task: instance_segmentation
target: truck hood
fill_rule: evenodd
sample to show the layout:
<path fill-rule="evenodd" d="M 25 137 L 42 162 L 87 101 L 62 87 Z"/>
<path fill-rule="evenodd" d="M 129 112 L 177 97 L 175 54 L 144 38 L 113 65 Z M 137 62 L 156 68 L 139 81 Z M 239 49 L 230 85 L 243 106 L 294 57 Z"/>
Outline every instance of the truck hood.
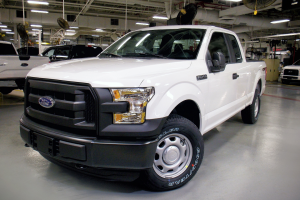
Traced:
<path fill-rule="evenodd" d="M 95 58 L 81 59 L 62 61 L 45 65 L 32 69 L 27 76 L 32 77 L 59 80 L 91 84 L 92 87 L 138 87 L 144 79 L 186 69 L 191 65 L 191 60 L 158 59 L 152 59 L 144 58 L 140 59 L 128 58 L 99 58 Z"/>
<path fill-rule="evenodd" d="M 300 70 L 300 66 L 298 65 L 288 65 L 290 66 L 286 66 L 282 69 L 286 70 L 284 69 L 295 69 L 298 70 L 296 69 Z"/>

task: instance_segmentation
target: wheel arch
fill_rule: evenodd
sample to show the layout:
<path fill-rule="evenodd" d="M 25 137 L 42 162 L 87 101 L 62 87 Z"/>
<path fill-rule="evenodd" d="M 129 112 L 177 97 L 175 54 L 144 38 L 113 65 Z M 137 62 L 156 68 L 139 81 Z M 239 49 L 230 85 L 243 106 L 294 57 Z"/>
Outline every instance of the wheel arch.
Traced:
<path fill-rule="evenodd" d="M 166 91 L 158 91 L 156 98 L 152 99 L 147 106 L 146 119 L 165 117 L 169 116 L 171 114 L 177 114 L 183 116 L 191 121 L 201 130 L 202 123 L 202 119 L 201 115 L 203 110 L 204 105 L 203 94 L 195 85 L 188 83 L 182 83 L 174 86 L 170 88 Z"/>

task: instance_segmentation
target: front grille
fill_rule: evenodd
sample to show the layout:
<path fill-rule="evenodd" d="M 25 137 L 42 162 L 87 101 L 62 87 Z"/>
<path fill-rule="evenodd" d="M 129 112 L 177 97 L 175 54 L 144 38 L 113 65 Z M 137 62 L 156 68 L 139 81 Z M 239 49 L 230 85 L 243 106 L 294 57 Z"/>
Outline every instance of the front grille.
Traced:
<path fill-rule="evenodd" d="M 285 69 L 284 71 L 284 75 L 288 75 L 297 76 L 299 75 L 299 71 L 297 70 L 289 69 Z"/>
<path fill-rule="evenodd" d="M 32 120 L 43 125 L 51 127 L 60 130 L 82 135 L 95 136 L 96 134 L 96 100 L 89 86 L 66 83 L 32 79 L 28 79 L 26 86 L 26 101 L 25 114 Z M 42 107 L 39 103 L 39 98 L 48 96 L 52 98 L 55 102 L 54 106 L 51 108 Z"/>

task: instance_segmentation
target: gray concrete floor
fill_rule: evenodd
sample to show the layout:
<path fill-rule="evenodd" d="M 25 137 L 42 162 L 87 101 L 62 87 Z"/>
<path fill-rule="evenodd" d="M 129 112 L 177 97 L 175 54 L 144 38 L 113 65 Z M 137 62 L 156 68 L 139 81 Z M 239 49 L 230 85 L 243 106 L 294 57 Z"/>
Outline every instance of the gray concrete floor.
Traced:
<path fill-rule="evenodd" d="M 256 125 L 247 125 L 243 124 L 239 113 L 204 136 L 205 151 L 203 163 L 195 177 L 185 186 L 177 190 L 166 192 L 149 192 L 135 184 L 103 181 L 98 178 L 78 173 L 53 164 L 44 159 L 35 151 L 30 148 L 25 148 L 24 144 L 19 135 L 19 119 L 23 111 L 21 91 L 16 91 L 3 97 L 0 95 L 0 200 L 42 200 L 55 199 L 59 200 L 100 199 L 190 199 L 210 199 L 215 200 L 219 199 L 242 200 L 264 199 L 281 200 L 300 200 L 300 134 L 299 130 L 300 124 L 300 86 L 283 85 L 275 83 L 268 83 L 266 91 L 263 97 L 260 118 Z"/>

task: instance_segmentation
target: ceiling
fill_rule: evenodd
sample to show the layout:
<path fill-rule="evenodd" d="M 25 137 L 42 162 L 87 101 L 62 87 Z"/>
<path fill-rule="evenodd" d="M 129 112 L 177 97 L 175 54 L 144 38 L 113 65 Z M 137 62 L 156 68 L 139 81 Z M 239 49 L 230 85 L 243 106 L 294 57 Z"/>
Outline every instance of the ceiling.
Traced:
<path fill-rule="evenodd" d="M 39 22 L 36 18 L 41 18 L 40 22 L 43 27 L 44 31 L 53 34 L 55 29 L 59 29 L 56 19 L 63 16 L 63 4 L 65 15 L 74 15 L 73 17 L 78 17 L 76 22 L 69 21 L 69 24 L 79 27 L 72 39 L 78 38 L 81 35 L 95 35 L 95 28 L 100 28 L 104 31 L 96 32 L 97 35 L 104 35 L 109 36 L 113 33 L 119 36 L 129 29 L 133 30 L 144 27 L 135 24 L 135 22 L 145 22 L 147 23 L 154 22 L 158 25 L 166 25 L 166 20 L 156 19 L 151 18 L 154 16 L 176 17 L 179 11 L 185 4 L 192 3 L 196 3 L 198 7 L 198 12 L 193 24 L 213 25 L 229 29 L 252 38 L 285 33 L 300 32 L 300 19 L 299 10 L 285 11 L 281 9 L 282 0 L 276 0 L 275 3 L 265 9 L 259 10 L 256 16 L 253 15 L 253 11 L 244 6 L 242 2 L 235 2 L 223 0 L 208 0 L 198 1 L 192 0 L 188 1 L 170 0 L 161 1 L 157 0 L 71 0 L 61 0 L 48 0 L 49 5 L 44 5 L 30 4 L 25 0 L 23 5 L 28 16 L 26 20 L 30 24 Z M 23 22 L 21 18 L 17 19 L 13 13 L 16 9 L 22 11 L 22 0 L 0 0 L 0 21 L 14 31 L 17 23 Z M 278 19 L 289 19 L 296 23 L 287 23 L 274 25 L 270 24 L 270 21 Z M 119 19 L 119 25 L 113 27 L 110 23 L 110 19 Z M 48 14 L 32 13 L 31 10 L 35 10 L 48 11 Z M 9 10 L 9 18 L 3 12 Z M 84 24 L 83 19 L 88 20 Z"/>

